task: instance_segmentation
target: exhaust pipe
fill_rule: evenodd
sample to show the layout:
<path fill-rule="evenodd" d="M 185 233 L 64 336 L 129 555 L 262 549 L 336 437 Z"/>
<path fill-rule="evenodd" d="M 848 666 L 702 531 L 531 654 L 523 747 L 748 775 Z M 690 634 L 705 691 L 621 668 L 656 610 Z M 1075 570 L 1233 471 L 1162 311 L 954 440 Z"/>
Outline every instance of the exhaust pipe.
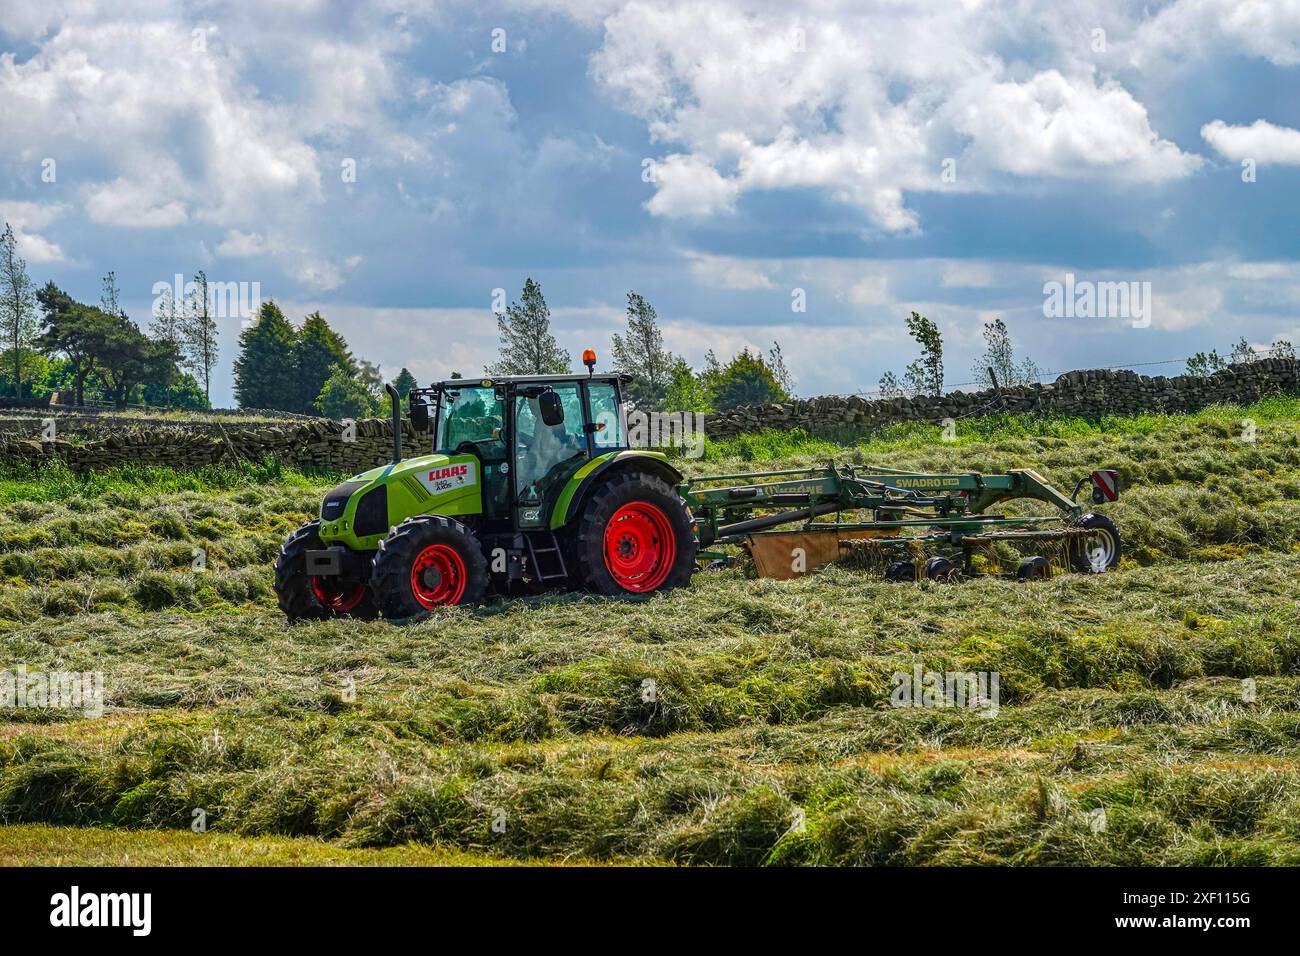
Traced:
<path fill-rule="evenodd" d="M 396 388 L 391 384 L 385 384 L 385 388 L 390 398 L 393 433 L 393 464 L 400 463 L 402 456 L 402 439 L 400 395 Z"/>

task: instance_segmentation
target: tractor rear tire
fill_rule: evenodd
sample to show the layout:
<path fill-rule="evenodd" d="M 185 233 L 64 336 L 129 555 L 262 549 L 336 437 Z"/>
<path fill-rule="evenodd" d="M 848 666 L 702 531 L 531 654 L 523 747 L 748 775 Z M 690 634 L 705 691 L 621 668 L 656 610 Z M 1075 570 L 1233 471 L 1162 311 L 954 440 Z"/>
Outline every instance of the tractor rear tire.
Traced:
<path fill-rule="evenodd" d="M 421 619 L 438 607 L 482 603 L 488 584 L 488 566 L 479 541 L 471 531 L 459 522 L 444 516 L 426 515 L 406 519 L 381 541 L 374 560 L 370 585 L 381 615 L 392 622 Z"/>
<path fill-rule="evenodd" d="M 1101 573 L 1110 570 L 1119 564 L 1122 542 L 1117 528 L 1109 518 L 1097 513 L 1088 513 L 1077 519 L 1071 527 L 1087 529 L 1088 534 L 1069 541 L 1069 557 L 1072 570 L 1085 573 Z"/>
<path fill-rule="evenodd" d="M 281 547 L 275 565 L 274 587 L 280 607 L 291 622 L 301 620 L 322 620 L 335 617 L 347 617 L 369 620 L 376 618 L 379 612 L 367 582 L 312 576 L 306 574 L 306 551 L 325 547 L 319 536 L 320 520 L 313 520 L 294 531 Z"/>
<path fill-rule="evenodd" d="M 612 477 L 592 493 L 570 533 L 570 549 L 574 559 L 576 581 L 584 588 L 605 596 L 642 595 L 688 585 L 694 568 L 697 545 L 689 512 L 683 499 L 664 480 L 644 472 L 629 472 Z"/>

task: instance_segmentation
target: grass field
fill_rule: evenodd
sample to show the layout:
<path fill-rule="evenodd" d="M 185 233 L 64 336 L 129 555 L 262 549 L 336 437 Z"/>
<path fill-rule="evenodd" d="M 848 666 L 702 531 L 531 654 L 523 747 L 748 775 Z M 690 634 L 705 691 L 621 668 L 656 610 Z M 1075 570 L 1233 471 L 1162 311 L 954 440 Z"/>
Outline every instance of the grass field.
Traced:
<path fill-rule="evenodd" d="M 1245 409 L 1217 408 L 1194 416 L 1083 420 L 992 419 L 961 423 L 955 444 L 928 426 L 898 426 L 866 441 L 768 433 L 713 445 L 690 472 L 819 464 L 827 458 L 937 471 L 1033 466 L 1066 490 L 1087 468 L 1117 467 L 1127 481 L 1122 501 L 1105 509 L 1126 536 L 1126 560 L 1117 572 L 1022 584 L 992 579 L 953 584 L 890 584 L 836 567 L 790 583 L 754 580 L 741 568 L 698 576 L 690 589 L 631 604 L 566 593 L 445 611 L 413 627 L 339 621 L 288 627 L 274 606 L 270 566 L 282 537 L 312 514 L 335 475 L 307 475 L 267 466 L 180 473 L 145 468 L 84 477 L 58 470 L 0 475 L 0 668 L 104 673 L 107 712 L 96 719 L 65 711 L 0 710 L 0 863 L 341 863 L 642 862 L 696 864 L 1300 864 L 1300 400 L 1274 399 Z M 933 671 L 998 671 L 1002 706 L 993 718 L 962 710 L 890 707 L 890 675 L 917 665 Z M 189 832 L 199 809 L 209 832 Z"/>

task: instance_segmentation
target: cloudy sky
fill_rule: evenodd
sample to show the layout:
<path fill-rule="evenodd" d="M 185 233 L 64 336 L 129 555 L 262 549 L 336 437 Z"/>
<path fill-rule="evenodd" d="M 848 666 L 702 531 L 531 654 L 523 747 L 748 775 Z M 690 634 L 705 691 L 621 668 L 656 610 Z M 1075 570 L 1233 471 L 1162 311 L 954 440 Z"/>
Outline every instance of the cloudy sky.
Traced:
<path fill-rule="evenodd" d="M 631 288 L 657 306 L 669 347 L 693 361 L 781 341 L 802 394 L 867 390 L 915 357 L 902 320 L 914 308 L 937 320 L 945 335 L 949 384 L 969 382 L 984 320 L 1005 318 L 1020 349 L 1047 370 L 1159 362 L 1235 341 L 1300 340 L 1300 70 L 1300 0 L 1105 2 L 834 0 L 377 0 L 368 4 L 299 0 L 223 3 L 210 0 L 0 0 L 0 217 L 13 224 L 35 281 L 52 279 L 83 300 L 97 301 L 102 273 L 115 270 L 129 314 L 147 324 L 155 284 L 203 268 L 212 281 L 256 283 L 296 321 L 318 307 L 358 352 L 392 372 L 406 364 L 421 381 L 479 368 L 494 355 L 493 289 L 515 297 L 527 275 L 542 283 L 562 346 L 607 351 Z M 1043 285 L 1070 273 L 1078 280 L 1151 282 L 1151 320 L 1046 318 Z M 240 319 L 228 317 L 216 404 L 230 404 L 229 367 Z M 1174 374 L 1178 363 L 1143 370 Z"/>

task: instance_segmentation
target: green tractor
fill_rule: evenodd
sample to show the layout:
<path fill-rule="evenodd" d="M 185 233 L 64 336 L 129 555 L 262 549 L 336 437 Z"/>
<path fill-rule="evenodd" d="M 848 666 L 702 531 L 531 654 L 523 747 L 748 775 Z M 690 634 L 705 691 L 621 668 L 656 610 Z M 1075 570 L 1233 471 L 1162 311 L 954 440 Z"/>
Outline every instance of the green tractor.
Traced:
<path fill-rule="evenodd" d="M 275 586 L 280 606 L 291 620 L 339 617 L 410 619 L 442 606 L 480 603 L 488 593 L 528 593 L 556 587 L 581 587 L 602 595 L 643 594 L 687 585 L 696 563 L 697 543 L 691 515 L 677 488 L 683 477 L 661 453 L 630 448 L 622 394 L 627 375 L 594 373 L 594 353 L 587 352 L 588 375 L 543 375 L 444 381 L 410 393 L 410 422 L 417 435 L 431 435 L 431 453 L 402 459 L 401 400 L 389 385 L 395 443 L 391 462 L 344 481 L 325 496 L 319 517 L 290 534 L 275 563 Z"/>

